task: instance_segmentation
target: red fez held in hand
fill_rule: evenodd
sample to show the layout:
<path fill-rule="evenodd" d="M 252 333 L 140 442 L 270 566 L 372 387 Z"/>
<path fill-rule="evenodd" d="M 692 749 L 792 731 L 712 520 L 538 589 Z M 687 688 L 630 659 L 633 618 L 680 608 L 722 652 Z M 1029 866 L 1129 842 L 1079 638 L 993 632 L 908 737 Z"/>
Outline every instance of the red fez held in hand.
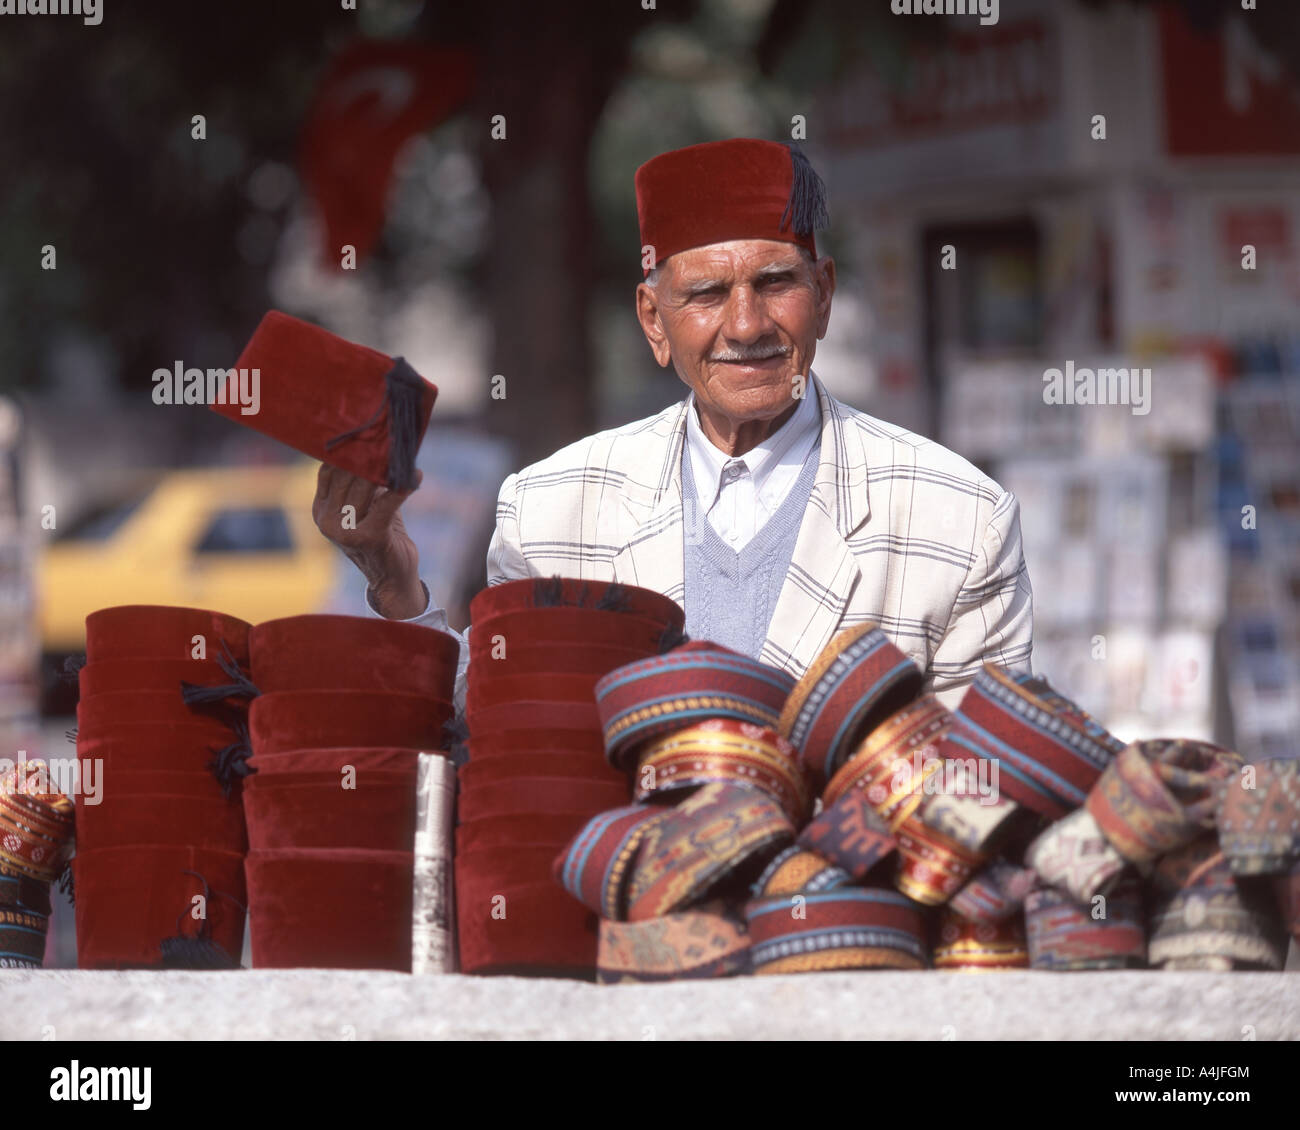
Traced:
<path fill-rule="evenodd" d="M 208 405 L 214 411 L 315 458 L 381 486 L 402 491 L 414 489 L 415 457 L 430 418 L 438 390 L 402 360 L 348 341 L 306 321 L 272 310 L 263 318 L 222 387 L 225 403 Z M 248 415 L 239 395 L 240 382 L 249 383 L 254 369 L 258 374 L 258 411 Z"/>
<path fill-rule="evenodd" d="M 653 248 L 651 268 L 677 252 L 706 245 L 737 240 L 764 239 L 798 244 L 816 257 L 815 230 L 827 226 L 824 185 L 800 150 L 790 145 L 755 139 L 733 139 L 689 146 L 658 155 L 641 166 L 634 175 L 642 248 Z"/>

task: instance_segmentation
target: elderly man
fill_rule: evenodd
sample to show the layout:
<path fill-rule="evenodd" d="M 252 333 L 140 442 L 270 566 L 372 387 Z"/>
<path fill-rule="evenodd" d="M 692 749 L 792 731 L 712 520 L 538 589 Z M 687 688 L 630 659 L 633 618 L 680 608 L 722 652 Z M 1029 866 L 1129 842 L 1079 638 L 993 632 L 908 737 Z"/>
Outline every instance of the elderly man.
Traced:
<path fill-rule="evenodd" d="M 684 605 L 688 634 L 729 646 L 800 676 L 837 631 L 871 620 L 926 672 L 928 686 L 950 707 L 984 662 L 1027 668 L 1031 651 L 1032 603 L 1015 498 L 967 461 L 932 441 L 864 414 L 831 397 L 811 370 L 817 344 L 827 331 L 836 280 L 834 261 L 817 255 L 814 230 L 825 225 L 824 187 L 801 152 L 784 144 L 738 138 L 660 154 L 636 171 L 636 193 L 647 278 L 636 289 L 637 318 L 658 364 L 673 367 L 691 394 L 655 416 L 585 438 L 508 477 L 501 488 L 487 568 L 489 583 L 553 574 L 622 582 L 657 590 Z M 417 552 L 402 526 L 397 495 L 323 466 L 314 513 L 318 525 L 366 574 L 370 607 L 385 617 L 448 626 L 419 578 Z M 338 517 L 345 502 L 357 507 L 356 530 L 341 530 Z"/>

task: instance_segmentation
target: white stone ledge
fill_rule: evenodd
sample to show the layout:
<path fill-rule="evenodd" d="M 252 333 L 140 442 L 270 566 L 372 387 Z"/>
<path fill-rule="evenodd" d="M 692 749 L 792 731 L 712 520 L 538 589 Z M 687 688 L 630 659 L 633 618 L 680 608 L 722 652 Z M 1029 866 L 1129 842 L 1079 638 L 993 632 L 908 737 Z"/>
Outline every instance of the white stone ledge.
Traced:
<path fill-rule="evenodd" d="M 875 972 L 791 975 L 649 985 L 602 986 L 566 980 L 468 976 L 418 977 L 394 973 L 314 970 L 247 970 L 229 973 L 44 971 L 0 971 L 0 1040 L 177 1040 L 373 1039 L 386 1040 L 567 1039 L 586 1040 L 795 1039 L 980 1040 L 1241 1040 L 1248 1025 L 1260 1041 L 1300 1039 L 1300 975 L 1293 973 L 1168 973 L 1147 971 L 1068 974 L 1009 972 L 979 974 Z"/>

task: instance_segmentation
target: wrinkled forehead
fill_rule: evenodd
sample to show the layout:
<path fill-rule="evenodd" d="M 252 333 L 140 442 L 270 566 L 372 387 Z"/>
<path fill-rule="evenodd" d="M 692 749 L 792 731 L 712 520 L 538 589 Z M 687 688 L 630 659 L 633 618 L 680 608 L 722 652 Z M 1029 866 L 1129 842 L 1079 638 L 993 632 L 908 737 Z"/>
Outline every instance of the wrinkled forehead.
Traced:
<path fill-rule="evenodd" d="M 662 262 L 659 267 L 675 283 L 698 280 L 704 278 L 720 281 L 735 280 L 799 269 L 808 261 L 800 246 L 788 242 L 758 239 L 754 240 L 736 240 L 710 244 L 677 252 Z"/>

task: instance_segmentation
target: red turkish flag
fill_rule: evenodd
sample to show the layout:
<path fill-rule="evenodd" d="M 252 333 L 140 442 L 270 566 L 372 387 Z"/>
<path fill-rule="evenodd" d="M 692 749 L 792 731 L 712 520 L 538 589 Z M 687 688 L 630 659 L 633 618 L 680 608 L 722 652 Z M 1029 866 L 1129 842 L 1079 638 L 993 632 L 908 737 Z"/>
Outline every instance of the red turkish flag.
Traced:
<path fill-rule="evenodd" d="M 470 96 L 475 62 L 467 50 L 422 44 L 381 41 L 358 41 L 345 48 L 331 63 L 318 90 L 303 131 L 300 160 L 303 179 L 323 218 L 325 258 L 339 268 L 344 245 L 353 245 L 358 263 L 373 247 L 381 232 L 395 160 L 404 145 L 414 136 L 445 120 Z"/>

